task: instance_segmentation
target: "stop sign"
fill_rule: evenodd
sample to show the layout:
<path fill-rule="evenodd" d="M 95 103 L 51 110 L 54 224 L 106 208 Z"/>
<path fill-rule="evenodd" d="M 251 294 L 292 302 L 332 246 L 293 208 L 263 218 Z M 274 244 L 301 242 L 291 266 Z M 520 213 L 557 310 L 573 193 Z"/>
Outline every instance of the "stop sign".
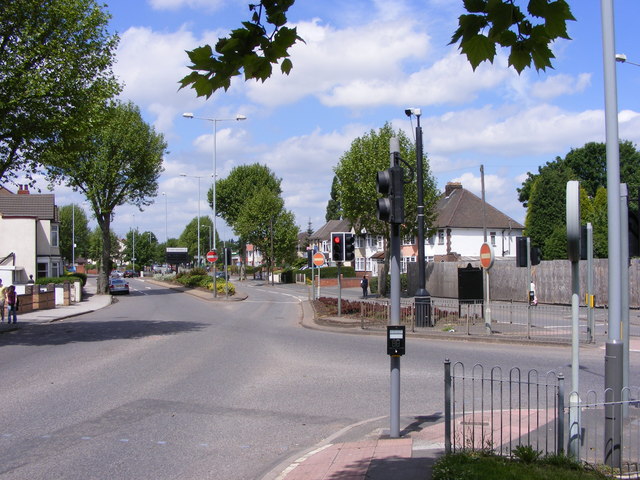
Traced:
<path fill-rule="evenodd" d="M 216 252 L 216 251 L 211 250 L 213 251 L 209 251 L 206 255 L 206 259 L 211 263 L 217 262 L 218 256 Z"/>

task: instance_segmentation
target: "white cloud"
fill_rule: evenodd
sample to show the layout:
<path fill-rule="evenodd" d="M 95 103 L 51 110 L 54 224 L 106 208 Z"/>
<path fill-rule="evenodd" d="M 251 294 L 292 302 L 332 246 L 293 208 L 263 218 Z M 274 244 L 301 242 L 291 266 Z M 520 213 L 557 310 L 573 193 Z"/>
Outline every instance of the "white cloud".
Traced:
<path fill-rule="evenodd" d="M 201 9 L 208 11 L 214 11 L 219 9 L 225 4 L 225 0 L 149 0 L 149 4 L 156 10 L 177 10 L 186 7 L 196 10 Z"/>
<path fill-rule="evenodd" d="M 380 23 L 374 22 L 364 25 L 339 30 L 315 20 L 308 22 L 303 22 L 297 25 L 299 34 L 307 42 L 298 44 L 290 50 L 294 66 L 289 76 L 276 74 L 265 84 L 252 82 L 248 82 L 248 95 L 251 100 L 265 105 L 274 106 L 294 102 L 308 95 L 325 96 L 335 87 L 366 79 L 388 80 L 403 77 L 402 63 L 409 60 L 425 57 L 431 49 L 428 35 L 419 29 L 415 23 L 402 21 Z"/>
<path fill-rule="evenodd" d="M 586 73 L 582 73 L 576 76 L 563 74 L 549 76 L 543 81 L 534 83 L 531 88 L 530 93 L 532 96 L 545 101 L 564 95 L 569 95 L 582 92 L 591 85 L 591 74 Z"/>
<path fill-rule="evenodd" d="M 545 104 L 522 110 L 512 107 L 495 109 L 490 106 L 479 109 L 448 113 L 440 117 L 423 120 L 426 124 L 425 131 L 430 132 L 425 138 L 426 150 L 430 152 L 459 152 L 467 150 L 504 156 L 525 156 L 533 154 L 556 153 L 566 150 L 568 146 L 581 145 L 589 141 L 602 141 L 603 133 L 603 112 L 599 110 L 587 110 L 580 112 L 567 112 L 556 106 Z"/>

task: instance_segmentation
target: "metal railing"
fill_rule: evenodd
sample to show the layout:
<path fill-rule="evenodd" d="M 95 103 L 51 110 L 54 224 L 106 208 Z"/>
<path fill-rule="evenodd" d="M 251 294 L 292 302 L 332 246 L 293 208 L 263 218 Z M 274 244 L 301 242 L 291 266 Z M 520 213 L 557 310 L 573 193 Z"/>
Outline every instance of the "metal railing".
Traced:
<path fill-rule="evenodd" d="M 447 453 L 459 450 L 490 450 L 502 456 L 511 456 L 518 445 L 529 446 L 545 454 L 563 453 L 569 439 L 569 405 L 565 404 L 564 377 L 552 371 L 542 374 L 533 369 L 524 374 L 515 366 L 505 375 L 500 367 L 493 367 L 487 372 L 481 364 L 475 364 L 468 372 L 463 363 L 446 360 L 444 364 L 445 404 L 445 449 Z M 640 478 L 640 388 L 624 388 L 621 393 L 622 401 L 607 401 L 614 396 L 607 390 L 599 394 L 591 389 L 578 401 L 580 434 L 578 455 L 581 461 L 592 464 L 606 464 L 612 467 L 625 478 Z M 607 408 L 618 408 L 622 418 L 617 431 L 606 432 L 606 424 L 610 419 L 612 411 Z M 620 445 L 607 439 L 608 434 L 613 439 L 620 439 Z"/>
<path fill-rule="evenodd" d="M 449 452 L 461 449 L 491 450 L 501 455 L 510 456 L 517 445 L 530 445 L 537 450 L 547 453 L 563 451 L 564 425 L 563 401 L 564 395 L 564 375 L 551 372 L 541 375 L 536 369 L 529 370 L 524 379 L 520 369 L 516 367 L 510 369 L 506 378 L 500 367 L 493 367 L 487 376 L 482 365 L 475 364 L 469 373 L 460 361 L 452 365 L 448 359 L 445 363 L 445 450 Z"/>

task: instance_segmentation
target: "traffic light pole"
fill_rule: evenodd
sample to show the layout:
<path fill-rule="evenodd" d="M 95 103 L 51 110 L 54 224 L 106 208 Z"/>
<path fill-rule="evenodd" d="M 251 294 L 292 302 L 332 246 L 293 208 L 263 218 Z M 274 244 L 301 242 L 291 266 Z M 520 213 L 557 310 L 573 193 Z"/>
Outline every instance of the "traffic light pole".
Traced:
<path fill-rule="evenodd" d="M 390 278 L 391 282 L 390 291 L 390 325 L 395 326 L 400 325 L 400 254 L 401 250 L 400 239 L 400 223 L 390 223 L 391 230 L 390 241 L 391 254 L 390 263 Z M 399 438 L 400 434 L 400 372 L 401 362 L 400 356 L 392 355 L 390 358 L 390 381 L 391 385 L 390 400 L 390 438 Z M 399 166 L 399 142 L 397 138 L 392 138 L 390 142 L 391 166 L 395 167 Z"/>

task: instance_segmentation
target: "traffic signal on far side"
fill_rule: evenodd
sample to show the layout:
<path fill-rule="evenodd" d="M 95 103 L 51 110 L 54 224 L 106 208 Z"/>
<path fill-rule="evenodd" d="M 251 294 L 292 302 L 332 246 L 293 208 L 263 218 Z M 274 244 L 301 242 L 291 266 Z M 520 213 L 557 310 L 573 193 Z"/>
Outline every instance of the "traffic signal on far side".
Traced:
<path fill-rule="evenodd" d="M 528 263 L 527 258 L 527 237 L 516 237 L 516 263 L 518 267 L 527 267 Z"/>
<path fill-rule="evenodd" d="M 344 233 L 344 249 L 345 247 L 344 256 L 344 261 L 355 261 L 355 235 L 350 233 Z"/>
<path fill-rule="evenodd" d="M 344 239 L 345 233 L 331 233 L 332 243 L 332 260 L 335 262 L 344 262 Z"/>
<path fill-rule="evenodd" d="M 225 248 L 224 249 L 224 257 L 225 265 L 231 265 L 232 263 L 232 255 L 231 248 L 227 247 Z"/>
<path fill-rule="evenodd" d="M 404 223 L 404 169 L 397 165 L 386 170 L 377 172 L 377 192 L 387 197 L 377 199 L 377 213 L 378 219 L 386 222 L 398 224 Z"/>

